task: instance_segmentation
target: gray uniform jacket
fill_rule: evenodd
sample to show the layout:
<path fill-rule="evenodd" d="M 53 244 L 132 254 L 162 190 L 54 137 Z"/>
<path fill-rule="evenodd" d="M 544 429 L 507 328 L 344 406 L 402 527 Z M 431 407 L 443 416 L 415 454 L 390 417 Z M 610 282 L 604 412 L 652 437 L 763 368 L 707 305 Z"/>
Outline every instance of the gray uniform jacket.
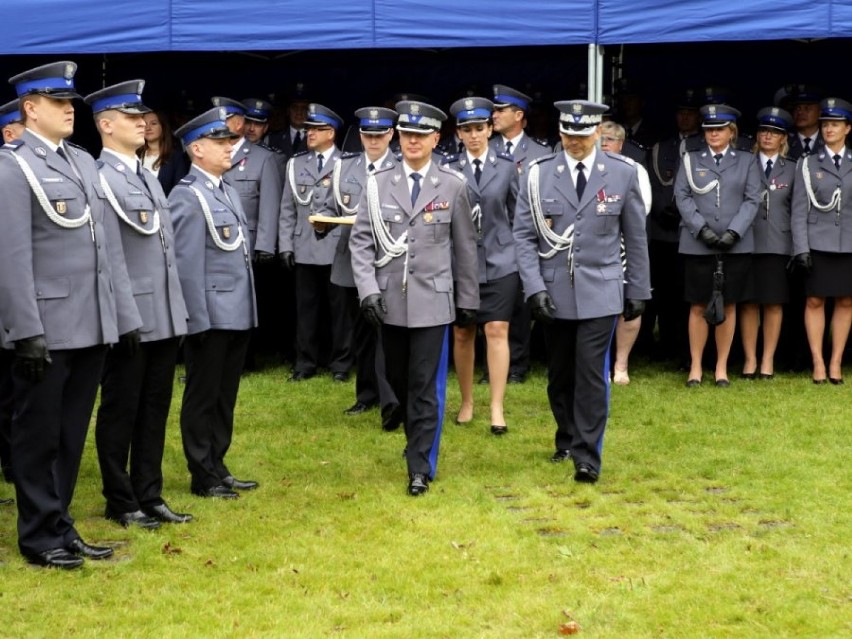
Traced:
<path fill-rule="evenodd" d="M 675 200 L 683 221 L 680 229 L 679 253 L 693 255 L 711 255 L 716 253 L 696 237 L 706 223 L 718 236 L 730 228 L 742 238 L 730 249 L 729 253 L 751 253 L 754 248 L 752 225 L 758 209 L 762 172 L 753 154 L 729 148 L 718 168 L 709 148 L 705 146 L 701 149 L 689 152 L 693 180 L 697 188 L 705 187 L 714 180 L 719 180 L 719 194 L 715 188 L 702 195 L 693 192 L 687 179 L 684 162 L 679 168 L 675 183 Z"/>
<path fill-rule="evenodd" d="M 175 250 L 180 278 L 188 313 L 188 334 L 194 334 L 211 329 L 224 330 L 246 330 L 257 326 L 257 315 L 252 268 L 248 253 L 248 227 L 237 191 L 225 183 L 225 192 L 215 187 L 211 181 L 193 165 L 188 175 L 179 182 L 169 195 L 175 234 Z M 193 189 L 200 193 L 209 208 L 216 237 L 215 241 L 197 196 Z M 246 242 L 234 250 L 223 250 L 216 242 L 232 246 L 236 241 L 241 228 Z"/>
<path fill-rule="evenodd" d="M 514 233 L 523 289 L 528 297 L 546 290 L 556 306 L 555 316 L 560 319 L 582 320 L 616 315 L 623 312 L 623 299 L 647 300 L 651 298 L 649 263 L 645 225 L 645 205 L 642 198 L 635 163 L 624 156 L 597 151 L 582 200 L 578 201 L 564 152 L 551 155 L 538 161 L 540 179 L 539 192 L 543 215 L 548 226 L 557 234 L 563 234 L 570 225 L 574 225 L 573 248 L 558 252 L 547 260 L 538 254 L 548 252 L 550 248 L 538 234 L 533 221 L 529 196 L 529 170 L 521 181 L 520 194 L 515 216 Z M 620 250 L 622 234 L 628 259 L 626 271 L 621 263 Z"/>
<path fill-rule="evenodd" d="M 512 153 L 519 175 L 523 175 L 528 164 L 532 161 L 551 154 L 551 151 L 547 145 L 541 143 L 524 133 L 520 141 L 516 147 L 512 149 Z M 489 146 L 494 152 L 503 153 L 505 149 L 504 143 L 502 135 L 497 134 L 489 142 Z"/>
<path fill-rule="evenodd" d="M 106 214 L 106 199 L 100 184 L 95 160 L 81 148 L 68 144 L 66 152 L 77 171 L 29 131 L 25 131 L 20 139 L 0 151 L 0 192 L 3 198 L 3 231 L 0 235 L 0 318 L 7 343 L 44 334 L 49 350 L 75 349 L 117 342 L 120 335 L 141 327 L 142 323 L 132 295 L 115 216 Z M 69 222 L 82 219 L 88 204 L 92 221 L 75 228 L 66 228 L 49 217 L 36 198 L 13 154 L 21 157 L 31 168 L 58 220 Z"/>
<path fill-rule="evenodd" d="M 473 166 L 469 163 L 467 154 L 448 157 L 445 161 L 449 167 L 462 173 L 467 179 L 471 207 L 480 206 L 480 216 L 475 224 L 477 231 L 477 247 L 480 284 L 504 277 L 518 270 L 512 230 L 512 220 L 517 199 L 519 178 L 512 156 L 490 150 L 485 159 L 479 184 L 475 180 Z"/>
<path fill-rule="evenodd" d="M 331 265 L 341 231 L 339 227 L 332 229 L 324 239 L 317 238 L 308 219 L 310 215 L 326 213 L 325 208 L 326 199 L 331 186 L 332 172 L 340 153 L 335 147 L 327 152 L 321 174 L 317 172 L 317 154 L 312 151 L 295 155 L 288 161 L 283 192 L 281 200 L 278 233 L 279 252 L 293 252 L 296 263 L 311 265 Z M 291 164 L 293 180 L 290 180 Z"/>
<path fill-rule="evenodd" d="M 839 170 L 835 167 L 830 150 L 825 149 L 818 154 L 802 158 L 797 165 L 793 193 L 791 221 L 792 220 L 793 256 L 814 250 L 837 253 L 852 253 L 852 152 L 844 148 L 843 159 Z M 827 211 L 822 211 L 814 207 L 810 201 L 805 189 L 803 168 L 804 162 L 808 163 L 810 182 L 817 202 L 821 205 L 829 204 L 836 189 L 840 189 L 841 208 L 834 207 Z"/>
<path fill-rule="evenodd" d="M 271 253 L 275 252 L 278 230 L 278 221 L 282 192 L 282 182 L 280 165 L 273 151 L 244 139 L 242 144 L 233 159 L 232 166 L 223 176 L 226 182 L 237 190 L 247 219 L 250 237 L 251 249 Z"/>
<path fill-rule="evenodd" d="M 141 341 L 148 342 L 185 335 L 187 331 L 187 313 L 177 269 L 174 246 L 174 234 L 168 200 L 157 178 L 144 168 L 141 177 L 114 154 L 102 151 L 99 166 L 123 214 L 117 213 L 110 203 L 105 214 L 115 216 L 120 230 L 122 245 L 134 298 L 142 320 Z M 154 210 L 158 213 L 160 232 L 145 234 L 154 228 Z"/>
<path fill-rule="evenodd" d="M 672 243 L 678 243 L 680 216 L 674 198 L 674 183 L 680 165 L 681 157 L 687 146 L 687 140 L 682 140 L 679 136 L 660 141 L 652 147 L 648 160 L 652 194 L 652 207 L 648 218 L 647 227 L 649 239 Z M 690 138 L 698 138 L 698 136 L 690 136 Z"/>
<path fill-rule="evenodd" d="M 791 207 L 796 168 L 795 162 L 779 156 L 771 170 L 769 178 L 765 177 L 765 171 L 761 171 L 760 205 L 753 226 L 755 254 L 763 254 L 790 255 L 792 246 L 791 223 Z M 760 163 L 758 158 L 758 168 Z"/>
<path fill-rule="evenodd" d="M 326 214 L 343 216 L 354 214 L 341 208 L 341 204 L 348 209 L 355 209 L 356 213 L 362 196 L 366 188 L 368 162 L 364 153 L 343 154 L 339 159 L 333 171 L 340 171 L 339 186 L 339 193 L 335 193 L 334 188 L 329 189 L 325 206 Z M 331 283 L 342 287 L 356 288 L 351 263 L 351 253 L 349 243 L 352 228 L 348 225 L 341 225 L 339 239 L 337 243 L 330 278 Z M 399 164 L 393 153 L 387 153 L 385 158 L 376 170 L 392 168 Z"/>
<path fill-rule="evenodd" d="M 476 233 L 472 222 L 466 180 L 457 172 L 433 162 L 422 180 L 421 192 L 416 202 L 412 205 L 406 176 L 402 165 L 375 173 L 382 217 L 394 240 L 407 231 L 408 260 L 403 254 L 381 267 L 374 266 L 375 261 L 384 257 L 384 253 L 375 246 L 369 216 L 366 191 L 362 197 L 350 241 L 354 277 L 361 300 L 372 294 L 382 294 L 389 310 L 384 323 L 412 328 L 445 325 L 455 321 L 455 308 L 475 310 L 479 309 L 479 299 Z M 404 291 L 404 275 L 408 280 Z"/>

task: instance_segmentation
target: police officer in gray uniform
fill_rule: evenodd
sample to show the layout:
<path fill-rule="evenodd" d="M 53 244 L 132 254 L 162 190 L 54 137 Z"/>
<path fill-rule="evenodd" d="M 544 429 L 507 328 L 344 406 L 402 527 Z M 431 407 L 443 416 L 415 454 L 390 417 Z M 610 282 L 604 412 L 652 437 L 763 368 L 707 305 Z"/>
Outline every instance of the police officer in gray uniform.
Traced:
<path fill-rule="evenodd" d="M 354 324 L 352 341 L 356 364 L 356 402 L 344 412 L 350 415 L 360 414 L 376 405 L 381 407 L 384 428 L 391 426 L 389 419 L 397 407 L 397 401 L 385 375 L 383 354 L 380 347 L 377 328 L 366 320 L 360 312 L 356 285 L 353 277 L 349 244 L 352 226 L 342 225 L 330 277 L 332 283 L 345 289 L 349 299 L 348 311 Z M 366 190 L 367 177 L 378 171 L 397 167 L 399 162 L 388 149 L 397 117 L 396 111 L 382 107 L 364 107 L 354 112 L 357 119 L 363 153 L 343 153 L 335 165 L 325 207 L 329 215 L 356 216 L 362 195 Z"/>
<path fill-rule="evenodd" d="M 531 97 L 508 86 L 497 84 L 493 86 L 494 111 L 492 115 L 494 130 L 497 134 L 491 139 L 490 146 L 496 152 L 500 152 L 513 156 L 519 176 L 523 175 L 529 162 L 550 154 L 548 146 L 527 135 L 524 130 L 532 101 Z M 509 328 L 510 358 L 509 381 L 513 383 L 523 382 L 530 367 L 530 342 L 531 320 L 530 310 L 526 303 L 523 290 L 519 289 L 517 295 Z"/>
<path fill-rule="evenodd" d="M 16 360 L 13 367 L 14 409 L 12 428 L 12 456 L 18 507 L 19 549 L 30 563 L 71 569 L 82 564 L 82 558 L 100 559 L 110 556 L 114 550 L 87 545 L 76 531 L 69 509 L 108 344 L 119 342 L 131 350 L 138 341 L 142 322 L 132 296 L 115 216 L 108 215 L 95 161 L 88 153 L 64 140 L 73 132 L 76 64 L 57 61 L 10 78 L 19 96 L 21 113 L 27 127 L 22 136 L 0 151 L 0 187 L 5 203 L 4 233 L 0 234 L 0 318 L 8 344 L 14 345 Z"/>
<path fill-rule="evenodd" d="M 225 107 L 215 107 L 189 121 L 176 131 L 192 161 L 190 172 L 168 195 L 175 232 L 175 251 L 181 283 L 188 312 L 188 334 L 185 345 L 186 382 L 181 413 L 181 429 L 193 493 L 205 497 L 236 498 L 239 490 L 251 490 L 258 486 L 256 481 L 235 479 L 223 460 L 231 445 L 236 400 L 251 329 L 257 326 L 257 320 L 248 225 L 238 192 L 222 178 L 231 165 L 231 140 L 237 137 L 227 128 Z"/>
<path fill-rule="evenodd" d="M 464 176 L 433 161 L 432 152 L 437 144 L 445 114 L 432 105 L 415 101 L 402 101 L 396 104 L 403 161 L 399 166 L 379 171 L 368 179 L 350 241 L 353 272 L 363 311 L 371 322 L 381 326 L 387 375 L 399 401 L 407 439 L 406 456 L 409 476 L 408 493 L 414 497 L 424 494 L 435 475 L 444 413 L 450 323 L 466 325 L 474 321 L 479 302 L 476 239 Z"/>
<path fill-rule="evenodd" d="M 336 131 L 344 124 L 342 118 L 322 105 L 310 103 L 306 122 L 308 151 L 294 156 L 288 161 L 281 205 L 279 227 L 279 257 L 283 265 L 294 272 L 297 310 L 296 361 L 290 381 L 301 381 L 314 376 L 320 363 L 320 346 L 327 341 L 321 334 L 323 303 L 329 308 L 331 329 L 331 349 L 329 367 L 335 381 L 346 381 L 352 364 L 351 343 L 351 322 L 346 311 L 346 292 L 340 287 L 330 282 L 331 267 L 341 231 L 340 227 L 332 229 L 326 239 L 318 239 L 308 219 L 310 215 L 322 213 L 331 186 L 333 169 L 340 154 L 334 143 Z"/>
<path fill-rule="evenodd" d="M 561 462 L 573 457 L 576 481 L 596 483 L 601 469 L 602 440 L 608 416 L 609 390 L 609 363 L 607 354 L 619 313 L 629 320 L 639 316 L 651 294 L 645 223 L 645 210 L 634 162 L 626 157 L 595 149 L 606 105 L 580 100 L 556 102 L 564 151 L 533 162 L 521 184 L 514 229 L 521 277 L 534 317 L 545 324 L 545 337 L 550 357 L 548 368 L 548 398 L 557 424 L 556 451 L 550 461 Z M 625 271 L 620 252 L 622 235 L 628 259 Z"/>
<path fill-rule="evenodd" d="M 84 99 L 92 108 L 103 146 L 99 162 L 100 182 L 109 203 L 108 214 L 118 219 L 123 250 L 135 300 L 143 323 L 138 352 L 116 347 L 108 354 L 101 383 L 102 389 L 96 424 L 96 442 L 106 504 L 106 518 L 127 526 L 155 528 L 162 523 L 183 523 L 192 520 L 192 515 L 173 512 L 162 499 L 162 459 L 180 337 L 186 334 L 186 310 L 175 260 L 173 232 L 167 197 L 155 176 L 141 166 L 135 152 L 144 142 L 145 123 L 142 115 L 151 111 L 142 103 L 143 79 L 112 85 L 91 94 Z"/>

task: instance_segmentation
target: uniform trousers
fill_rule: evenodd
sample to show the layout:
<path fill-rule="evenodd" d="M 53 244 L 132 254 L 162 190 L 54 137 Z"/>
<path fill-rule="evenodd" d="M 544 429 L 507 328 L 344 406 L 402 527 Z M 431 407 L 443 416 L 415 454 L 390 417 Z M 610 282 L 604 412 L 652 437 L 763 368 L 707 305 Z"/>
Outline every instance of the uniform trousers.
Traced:
<path fill-rule="evenodd" d="M 2 466 L 2 472 L 7 481 L 11 481 L 11 424 L 13 409 L 13 394 L 12 365 L 14 361 L 14 352 L 10 350 L 0 349 L 0 466 Z"/>
<path fill-rule="evenodd" d="M 387 377 L 399 403 L 406 413 L 404 421 L 407 444 L 406 455 L 409 474 L 427 474 L 431 479 L 435 478 L 445 406 L 448 354 L 449 327 L 445 325 L 419 328 L 411 328 L 384 324 L 382 328 L 382 345 L 384 350 Z"/>
<path fill-rule="evenodd" d="M 101 384 L 101 399 L 96 422 L 96 445 L 103 483 L 103 492 L 108 510 L 114 513 L 125 513 L 162 504 L 162 464 L 167 420 L 171 402 L 179 339 L 172 338 L 142 343 L 133 358 L 114 351 L 108 354 Z"/>
<path fill-rule="evenodd" d="M 14 366 L 12 372 L 14 391 L 14 412 L 12 422 L 12 460 L 17 500 L 19 548 L 26 555 L 66 546 L 80 536 L 74 528 L 74 521 L 68 511 L 74 492 L 89 423 L 92 413 L 107 351 L 105 344 L 86 348 L 51 351 L 52 364 L 46 366 L 44 379 L 36 384 L 23 378 Z"/>
<path fill-rule="evenodd" d="M 320 364 L 320 346 L 329 341 L 322 335 L 323 301 L 327 301 L 331 332 L 331 350 L 328 367 L 332 373 L 348 373 L 354 363 L 351 350 L 352 324 L 347 308 L 346 289 L 330 283 L 331 265 L 316 265 L 296 264 L 295 271 L 296 303 L 297 317 L 296 340 L 296 361 L 294 370 L 310 374 L 315 373 Z"/>
<path fill-rule="evenodd" d="M 509 327 L 510 366 L 509 375 L 526 375 L 530 369 L 531 315 L 530 309 L 526 301 L 522 286 L 518 286 L 517 292 Z"/>
<path fill-rule="evenodd" d="M 202 491 L 221 484 L 223 479 L 231 474 L 225 465 L 224 458 L 232 441 L 234 413 L 241 375 L 250 337 L 250 330 L 210 330 L 203 333 L 190 336 L 185 340 L 186 381 L 180 418 L 183 446 L 191 478 L 191 490 Z"/>
<path fill-rule="evenodd" d="M 397 404 L 396 398 L 385 374 L 384 354 L 379 337 L 381 332 L 366 320 L 361 312 L 356 288 L 345 288 L 350 313 L 353 323 L 352 346 L 355 358 L 356 378 L 356 400 L 369 406 L 379 404 L 382 409 Z"/>
<path fill-rule="evenodd" d="M 608 352 L 616 324 L 616 316 L 582 320 L 564 320 L 558 319 L 543 328 L 549 356 L 547 392 L 551 409 L 557 424 L 555 443 L 557 449 L 570 450 L 575 464 L 586 463 L 599 472 L 601 467 L 601 454 L 604 432 L 608 415 L 610 387 L 610 365 Z"/>

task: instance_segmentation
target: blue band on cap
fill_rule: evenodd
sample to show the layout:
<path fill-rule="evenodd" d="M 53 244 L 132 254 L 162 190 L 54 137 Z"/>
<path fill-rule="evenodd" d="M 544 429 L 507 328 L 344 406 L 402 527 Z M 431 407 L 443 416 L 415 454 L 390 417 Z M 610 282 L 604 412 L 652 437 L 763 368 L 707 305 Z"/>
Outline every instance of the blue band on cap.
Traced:
<path fill-rule="evenodd" d="M 336 129 L 338 125 L 338 121 L 334 118 L 318 113 L 313 113 L 308 116 L 308 122 L 319 121 L 328 124 Z"/>
<path fill-rule="evenodd" d="M 842 117 L 851 121 L 852 121 L 852 113 L 844 109 L 837 107 L 827 108 L 823 109 L 820 115 L 821 118 L 830 117 Z"/>
<path fill-rule="evenodd" d="M 718 113 L 711 116 L 704 118 L 704 122 L 724 121 L 729 122 L 735 122 L 737 118 L 735 114 L 722 113 Z"/>
<path fill-rule="evenodd" d="M 4 127 L 9 124 L 16 122 L 22 122 L 22 117 L 19 110 L 15 110 L 5 114 L 0 115 L 0 128 Z"/>
<path fill-rule="evenodd" d="M 471 119 L 490 118 L 491 116 L 491 111 L 486 108 L 475 108 L 458 112 L 456 116 L 457 120 L 460 122 Z"/>
<path fill-rule="evenodd" d="M 195 129 L 193 129 L 185 133 L 182 138 L 184 145 L 188 144 L 198 139 L 211 132 L 218 130 L 227 130 L 227 124 L 223 121 L 217 120 L 205 124 Z"/>
<path fill-rule="evenodd" d="M 770 115 L 762 117 L 759 121 L 759 125 L 774 125 L 774 126 L 786 129 L 787 128 L 787 124 L 782 118 Z"/>
<path fill-rule="evenodd" d="M 246 115 L 250 115 L 254 117 L 268 118 L 270 114 L 268 111 L 262 110 L 250 109 L 245 112 Z"/>
<path fill-rule="evenodd" d="M 527 109 L 529 105 L 527 101 L 517 97 L 509 95 L 504 95 L 495 95 L 495 102 L 501 104 L 512 104 L 517 106 L 525 110 Z"/>
<path fill-rule="evenodd" d="M 141 95 L 135 94 L 123 94 L 110 96 L 94 101 L 91 106 L 94 113 L 112 108 L 134 106 L 143 106 Z"/>
<path fill-rule="evenodd" d="M 238 107 L 234 105 L 225 105 L 218 108 L 223 108 L 228 116 L 233 115 L 245 115 L 246 111 L 244 108 Z"/>
<path fill-rule="evenodd" d="M 374 119 L 362 118 L 359 122 L 360 127 L 382 127 L 389 128 L 393 126 L 394 122 L 390 119 Z"/>
<path fill-rule="evenodd" d="M 64 78 L 41 78 L 43 79 L 34 80 L 20 83 L 15 86 L 16 92 L 19 97 L 30 93 L 49 90 L 67 90 L 74 91 L 74 86 L 73 79 L 67 80 Z"/>

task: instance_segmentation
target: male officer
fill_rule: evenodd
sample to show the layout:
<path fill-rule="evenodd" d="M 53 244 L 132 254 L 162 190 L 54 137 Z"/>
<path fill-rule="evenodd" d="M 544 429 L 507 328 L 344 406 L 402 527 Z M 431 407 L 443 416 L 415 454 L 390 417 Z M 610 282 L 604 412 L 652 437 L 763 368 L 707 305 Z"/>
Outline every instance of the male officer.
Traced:
<path fill-rule="evenodd" d="M 634 162 L 622 156 L 596 150 L 595 144 L 600 135 L 601 116 L 607 105 L 578 100 L 556 102 L 564 150 L 533 163 L 522 181 L 514 228 L 521 278 L 535 318 L 545 324 L 545 336 L 550 356 L 548 368 L 548 398 L 557 424 L 556 451 L 551 460 L 557 463 L 573 457 L 575 468 L 574 481 L 594 483 L 600 474 L 602 439 L 607 420 L 609 393 L 609 365 L 607 354 L 618 313 L 628 321 L 641 315 L 645 300 L 651 296 L 645 225 L 645 211 Z M 625 272 L 619 255 L 622 235 L 628 259 Z"/>
<path fill-rule="evenodd" d="M 819 88 L 804 84 L 794 85 L 792 94 L 793 112 L 795 131 L 790 133 L 788 142 L 789 146 L 788 157 L 794 161 L 801 157 L 819 153 L 823 150 L 825 145 L 820 132 L 819 120 L 822 95 Z"/>
<path fill-rule="evenodd" d="M 19 548 L 26 559 L 35 565 L 72 569 L 83 564 L 82 558 L 101 559 L 111 556 L 114 550 L 87 545 L 76 531 L 69 509 L 108 344 L 117 342 L 131 350 L 138 341 L 142 322 L 132 296 L 115 216 L 108 215 L 94 159 L 84 150 L 64 141 L 74 131 L 75 63 L 57 62 L 32 69 L 10 79 L 19 97 L 21 115 L 27 130 L 0 153 L 0 190 L 4 198 L 4 230 L 0 237 L 0 318 L 7 342 L 14 345 L 16 362 L 13 367 L 14 403 L 11 452 L 17 497 Z"/>
<path fill-rule="evenodd" d="M 269 131 L 269 119 L 272 113 L 273 107 L 269 102 L 261 99 L 253 98 L 243 99 L 242 103 L 245 113 L 245 137 L 251 142 L 255 144 L 266 144 L 268 129 Z"/>
<path fill-rule="evenodd" d="M 248 223 L 237 191 L 222 178 L 231 165 L 232 139 L 238 137 L 227 127 L 225 107 L 214 107 L 183 125 L 177 132 L 192 162 L 189 174 L 174 188 L 169 196 L 175 235 L 175 251 L 180 279 L 188 312 L 188 334 L 185 345 L 186 382 L 181 413 L 181 427 L 184 449 L 191 475 L 191 491 L 198 496 L 234 499 L 239 496 L 235 490 L 251 490 L 258 486 L 256 481 L 235 479 L 223 461 L 232 440 L 234 412 L 250 331 L 258 324 L 251 265 Z"/>
<path fill-rule="evenodd" d="M 344 412 L 349 415 L 359 414 L 378 404 L 381 408 L 383 428 L 396 428 L 399 424 L 390 422 L 398 403 L 385 376 L 384 357 L 379 344 L 377 328 L 360 313 L 356 285 L 353 277 L 349 244 L 352 227 L 345 225 L 341 229 L 330 277 L 331 283 L 344 288 L 349 302 L 347 310 L 352 318 L 353 328 L 352 341 L 356 364 L 356 402 Z M 362 195 L 366 190 L 367 177 L 378 171 L 397 167 L 399 162 L 389 150 L 397 115 L 394 110 L 382 107 L 364 107 L 354 112 L 358 119 L 362 153 L 343 153 L 335 165 L 325 207 L 333 215 L 356 216 Z"/>
<path fill-rule="evenodd" d="M 308 152 L 296 155 L 288 161 L 281 206 L 279 228 L 279 258 L 286 269 L 294 271 L 295 281 L 297 320 L 296 333 L 296 361 L 290 381 L 298 382 L 314 377 L 320 364 L 320 347 L 323 343 L 321 324 L 323 304 L 328 305 L 331 328 L 331 349 L 329 367 L 334 381 L 343 382 L 347 380 L 352 363 L 351 344 L 351 322 L 346 311 L 346 294 L 344 289 L 330 282 L 331 265 L 341 231 L 339 227 L 332 229 L 327 240 L 317 238 L 308 220 L 309 215 L 322 213 L 332 182 L 332 172 L 340 154 L 335 145 L 335 133 L 343 123 L 342 118 L 326 107 L 311 102 L 306 120 Z"/>
<path fill-rule="evenodd" d="M 408 493 L 414 497 L 424 494 L 435 475 L 444 412 L 449 334 L 449 324 L 470 325 L 479 306 L 476 240 L 465 179 L 458 173 L 434 162 L 432 156 L 446 114 L 432 105 L 414 101 L 402 101 L 396 104 L 403 160 L 400 166 L 379 171 L 368 179 L 350 241 L 353 272 L 366 319 L 381 328 L 387 375 L 400 404 L 407 439 Z"/>
<path fill-rule="evenodd" d="M 83 99 L 92 107 L 103 148 L 99 162 L 100 182 L 109 204 L 108 214 L 117 218 L 132 291 L 143 323 L 138 351 L 116 347 L 108 354 L 101 383 L 102 389 L 96 424 L 96 442 L 106 504 L 105 517 L 126 526 L 132 525 L 150 529 L 159 527 L 160 522 L 183 523 L 192 520 L 192 515 L 173 512 L 162 498 L 162 459 L 180 337 L 186 334 L 186 309 L 175 262 L 173 232 L 167 198 L 158 180 L 142 166 L 135 152 L 144 142 L 145 123 L 142 115 L 151 111 L 142 102 L 143 80 L 133 80 L 104 88 Z"/>
<path fill-rule="evenodd" d="M 287 105 L 287 116 L 288 126 L 282 130 L 270 134 L 269 139 L 270 146 L 280 150 L 286 159 L 305 150 L 307 137 L 305 125 L 308 114 L 309 103 L 304 84 L 300 82 L 296 84 L 290 95 L 290 99 Z"/>
<path fill-rule="evenodd" d="M 494 106 L 492 117 L 495 134 L 490 143 L 492 150 L 513 156 L 519 173 L 523 175 L 529 162 L 549 154 L 550 150 L 547 146 L 525 134 L 524 130 L 527 114 L 531 107 L 532 101 L 531 97 L 510 87 L 498 84 L 493 86 Z M 509 381 L 513 383 L 523 383 L 530 368 L 530 341 L 531 319 L 529 308 L 525 302 L 523 289 L 519 289 L 509 328 L 510 360 Z"/>

